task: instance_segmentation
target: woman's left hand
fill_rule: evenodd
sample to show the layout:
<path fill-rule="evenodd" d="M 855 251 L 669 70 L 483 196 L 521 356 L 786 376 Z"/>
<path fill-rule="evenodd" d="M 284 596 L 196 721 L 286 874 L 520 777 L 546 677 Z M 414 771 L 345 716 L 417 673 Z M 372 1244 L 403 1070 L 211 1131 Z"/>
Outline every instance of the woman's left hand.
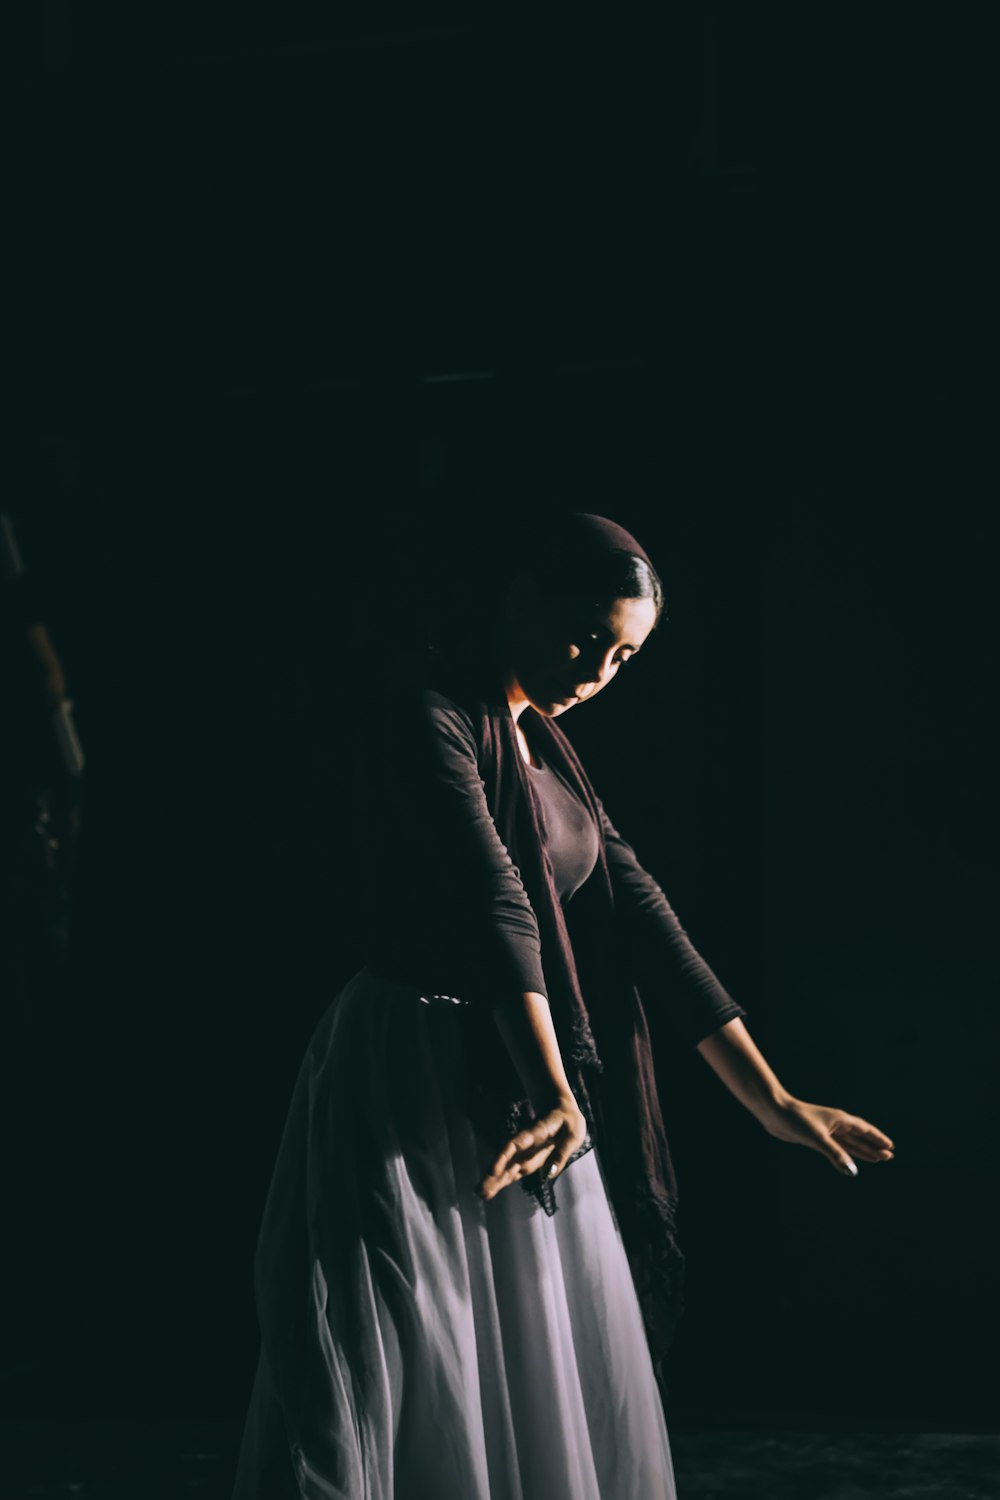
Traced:
<path fill-rule="evenodd" d="M 840 1109 L 807 1102 L 796 1098 L 788 1098 L 785 1102 L 771 1110 L 762 1121 L 766 1131 L 777 1139 L 810 1147 L 824 1154 L 835 1168 L 847 1175 L 857 1176 L 857 1169 L 853 1158 L 874 1162 L 893 1160 L 893 1142 L 885 1133 L 862 1118 Z"/>

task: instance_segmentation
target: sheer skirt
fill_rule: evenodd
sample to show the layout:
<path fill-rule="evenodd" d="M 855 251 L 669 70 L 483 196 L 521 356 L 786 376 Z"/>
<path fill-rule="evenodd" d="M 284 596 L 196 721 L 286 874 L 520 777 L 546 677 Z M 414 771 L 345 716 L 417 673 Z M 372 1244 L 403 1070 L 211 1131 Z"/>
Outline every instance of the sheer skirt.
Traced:
<path fill-rule="evenodd" d="M 572 1163 L 558 1180 L 558 1211 L 550 1217 L 515 1183 L 485 1204 L 474 1191 L 495 1152 L 475 1131 L 461 1104 L 461 1013 L 447 1001 L 423 1002 L 418 990 L 360 969 L 337 994 L 317 1025 L 298 1073 L 264 1211 L 253 1267 L 262 1346 L 246 1419 L 233 1500 L 676 1500 L 669 1440 L 637 1300 L 596 1148 Z"/>

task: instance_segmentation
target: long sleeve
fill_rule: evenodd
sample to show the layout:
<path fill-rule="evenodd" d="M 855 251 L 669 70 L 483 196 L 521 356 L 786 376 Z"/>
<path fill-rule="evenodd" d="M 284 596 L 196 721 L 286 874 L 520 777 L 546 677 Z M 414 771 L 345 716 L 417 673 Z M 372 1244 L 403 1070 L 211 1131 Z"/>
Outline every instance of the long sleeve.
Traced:
<path fill-rule="evenodd" d="M 460 879 L 471 898 L 470 915 L 488 952 L 513 990 L 546 993 L 542 968 L 539 926 L 519 873 L 499 834 L 488 805 L 484 783 L 480 776 L 471 728 L 461 711 L 440 694 L 425 688 L 421 696 L 425 711 L 425 763 L 441 832 L 453 853 Z"/>
<path fill-rule="evenodd" d="M 435 689 L 423 688 L 408 702 L 403 743 L 408 747 L 394 779 L 386 842 L 380 864 L 372 965 L 398 973 L 410 972 L 444 988 L 451 980 L 460 992 L 463 981 L 479 995 L 534 991 L 546 995 L 538 922 L 517 868 L 493 820 L 479 767 L 471 722 L 460 707 Z"/>
<path fill-rule="evenodd" d="M 735 1017 L 749 1014 L 728 992 L 694 946 L 659 884 L 641 865 L 632 846 L 618 832 L 598 799 L 616 910 L 640 988 L 662 1006 L 667 1021 L 681 1037 L 693 1046 Z"/>

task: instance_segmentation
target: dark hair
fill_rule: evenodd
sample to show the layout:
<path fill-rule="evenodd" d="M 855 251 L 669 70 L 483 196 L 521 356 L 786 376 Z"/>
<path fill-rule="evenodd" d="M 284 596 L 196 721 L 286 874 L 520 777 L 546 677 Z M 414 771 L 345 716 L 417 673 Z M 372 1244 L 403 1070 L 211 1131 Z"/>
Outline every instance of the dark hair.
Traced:
<path fill-rule="evenodd" d="M 476 568 L 462 570 L 449 547 L 447 564 L 437 572 L 437 583 L 425 605 L 426 647 L 436 656 L 474 659 L 481 653 L 484 640 L 513 578 L 520 573 L 532 577 L 543 593 L 574 601 L 585 600 L 603 609 L 616 599 L 652 598 L 656 611 L 654 626 L 666 617 L 666 590 L 659 575 L 646 559 L 626 549 L 599 545 L 576 524 L 572 513 L 556 513 L 539 519 L 531 515 L 521 527 L 511 527 L 493 538 L 490 553 L 480 556 Z"/>
<path fill-rule="evenodd" d="M 662 580 L 646 558 L 623 548 L 597 545 L 590 534 L 575 524 L 575 516 L 557 514 L 546 519 L 532 539 L 528 555 L 520 560 L 517 570 L 528 574 L 545 590 L 567 599 L 587 599 L 604 608 L 617 598 L 652 598 L 656 609 L 656 623 L 666 616 L 666 593 Z"/>
<path fill-rule="evenodd" d="M 656 609 L 656 623 L 666 616 L 666 594 L 660 577 L 644 558 L 623 549 L 613 549 L 594 554 L 585 549 L 576 550 L 564 547 L 554 552 L 532 549 L 532 555 L 521 565 L 521 571 L 529 574 L 544 589 L 566 599 L 587 599 L 602 607 L 617 599 L 653 599 Z"/>

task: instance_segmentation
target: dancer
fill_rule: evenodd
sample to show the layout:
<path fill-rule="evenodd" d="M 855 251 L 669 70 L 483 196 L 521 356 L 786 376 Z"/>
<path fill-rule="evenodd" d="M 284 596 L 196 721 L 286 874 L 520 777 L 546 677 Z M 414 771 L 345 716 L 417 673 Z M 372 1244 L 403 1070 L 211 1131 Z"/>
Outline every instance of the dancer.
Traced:
<path fill-rule="evenodd" d="M 664 1361 L 682 1305 L 684 1258 L 676 1236 L 677 1188 L 656 1090 L 646 1013 L 656 1006 L 680 1045 L 697 1046 L 723 1082 L 773 1137 L 817 1149 L 840 1172 L 892 1157 L 892 1140 L 861 1117 L 799 1099 L 783 1087 L 753 1042 L 741 1007 L 696 951 L 662 890 L 613 824 L 558 719 L 607 688 L 640 654 L 664 611 L 664 588 L 651 560 L 630 532 L 600 515 L 559 514 L 528 538 L 497 589 L 483 588 L 473 609 L 439 636 L 418 683 L 387 698 L 381 724 L 364 723 L 366 900 L 365 961 L 323 1011 L 298 1073 L 263 1215 L 253 1270 L 262 1343 L 243 1436 L 233 1500 L 677 1500 L 663 1398 Z"/>

